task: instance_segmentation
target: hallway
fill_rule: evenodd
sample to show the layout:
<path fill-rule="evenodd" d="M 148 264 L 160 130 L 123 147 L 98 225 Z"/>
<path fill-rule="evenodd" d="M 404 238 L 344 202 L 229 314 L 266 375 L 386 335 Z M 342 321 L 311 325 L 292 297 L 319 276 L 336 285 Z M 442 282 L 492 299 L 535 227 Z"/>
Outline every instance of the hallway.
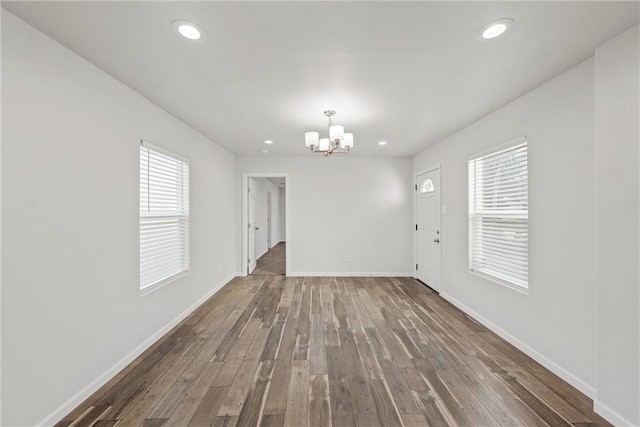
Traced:
<path fill-rule="evenodd" d="M 262 256 L 257 261 L 257 266 L 250 275 L 286 275 L 286 242 L 281 242 L 270 249 Z"/>

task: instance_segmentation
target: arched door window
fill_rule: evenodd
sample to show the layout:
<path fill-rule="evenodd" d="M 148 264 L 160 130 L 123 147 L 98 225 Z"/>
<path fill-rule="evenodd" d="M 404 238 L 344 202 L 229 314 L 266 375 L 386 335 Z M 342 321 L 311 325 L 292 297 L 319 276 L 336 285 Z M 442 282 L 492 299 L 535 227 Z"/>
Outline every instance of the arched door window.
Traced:
<path fill-rule="evenodd" d="M 434 185 L 432 179 L 428 178 L 424 180 L 420 186 L 419 192 L 422 193 L 426 193 L 435 191 Z"/>

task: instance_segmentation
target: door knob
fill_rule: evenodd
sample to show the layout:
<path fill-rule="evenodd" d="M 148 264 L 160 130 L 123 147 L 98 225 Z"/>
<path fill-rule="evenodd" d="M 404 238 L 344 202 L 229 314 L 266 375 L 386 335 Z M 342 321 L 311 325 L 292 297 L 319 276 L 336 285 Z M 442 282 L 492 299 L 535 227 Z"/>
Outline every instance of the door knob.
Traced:
<path fill-rule="evenodd" d="M 259 227 L 255 227 L 255 230 L 259 230 Z"/>
<path fill-rule="evenodd" d="M 440 242 L 439 238 L 438 238 L 434 239 L 435 244 L 436 243 L 439 243 Z"/>

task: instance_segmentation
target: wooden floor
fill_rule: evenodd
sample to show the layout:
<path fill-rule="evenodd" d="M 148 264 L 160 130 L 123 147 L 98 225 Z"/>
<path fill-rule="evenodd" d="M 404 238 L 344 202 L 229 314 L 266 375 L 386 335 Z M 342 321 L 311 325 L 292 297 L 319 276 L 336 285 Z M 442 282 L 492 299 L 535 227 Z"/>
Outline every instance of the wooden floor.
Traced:
<path fill-rule="evenodd" d="M 286 257 L 285 259 L 286 247 L 286 242 L 280 242 L 269 250 L 257 260 L 257 265 L 251 274 L 254 275 L 285 275 Z"/>
<path fill-rule="evenodd" d="M 591 400 L 440 298 L 437 294 L 411 278 L 295 278 L 279 276 L 251 276 L 235 279 L 57 425 L 135 426 L 308 426 L 535 426 L 597 426 L 609 424 L 593 413 Z"/>

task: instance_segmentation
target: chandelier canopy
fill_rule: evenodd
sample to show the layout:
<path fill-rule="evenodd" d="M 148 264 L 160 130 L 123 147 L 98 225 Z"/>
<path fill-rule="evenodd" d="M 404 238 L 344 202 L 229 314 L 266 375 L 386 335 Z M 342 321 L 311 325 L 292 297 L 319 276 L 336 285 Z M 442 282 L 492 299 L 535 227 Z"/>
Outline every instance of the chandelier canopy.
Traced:
<path fill-rule="evenodd" d="M 344 133 L 344 127 L 341 125 L 335 125 L 332 120 L 332 117 L 337 113 L 333 110 L 325 110 L 324 115 L 328 118 L 329 132 L 329 138 L 319 138 L 319 133 L 314 131 L 305 133 L 305 145 L 310 148 L 312 153 L 321 153 L 326 157 L 330 154 L 336 153 L 349 154 L 349 150 L 353 147 L 353 133 Z"/>

